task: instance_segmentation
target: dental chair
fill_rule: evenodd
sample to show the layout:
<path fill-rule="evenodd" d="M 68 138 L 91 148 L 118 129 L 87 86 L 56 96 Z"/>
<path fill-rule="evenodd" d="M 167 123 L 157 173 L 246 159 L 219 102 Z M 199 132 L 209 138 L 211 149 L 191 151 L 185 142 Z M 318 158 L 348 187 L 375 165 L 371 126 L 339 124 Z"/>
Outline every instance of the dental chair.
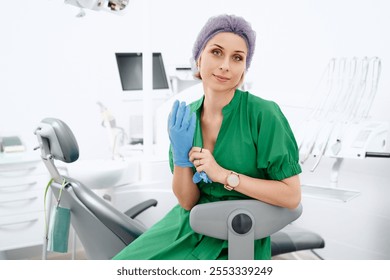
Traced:
<path fill-rule="evenodd" d="M 156 200 L 148 200 L 131 208 L 123 214 L 89 188 L 75 179 L 60 175 L 53 161 L 58 160 L 68 163 L 76 161 L 79 155 L 78 144 L 70 128 L 61 119 L 47 118 L 42 120 L 35 131 L 39 144 L 42 159 L 54 181 L 50 186 L 54 196 L 58 199 L 64 178 L 67 182 L 62 191 L 60 205 L 71 210 L 71 223 L 83 246 L 88 259 L 110 259 L 129 244 L 146 230 L 145 226 L 135 218 L 149 207 L 158 205 Z M 272 256 L 302 250 L 320 248 L 324 248 L 324 240 L 318 235 L 306 230 L 294 228 L 290 223 L 298 218 L 302 212 L 302 205 L 293 210 L 279 207 L 255 200 L 237 200 L 209 203 L 195 206 L 191 211 L 190 218 L 190 224 L 195 232 L 217 238 L 229 241 L 229 259 L 253 259 L 254 253 L 254 240 L 271 235 L 271 242 Z"/>
<path fill-rule="evenodd" d="M 58 201 L 61 188 L 63 187 L 61 194 L 60 206 L 71 210 L 71 223 L 84 249 L 87 258 L 100 260 L 105 259 L 110 259 L 114 256 L 122 249 L 143 233 L 146 229 L 142 223 L 135 219 L 138 215 L 150 207 L 157 205 L 157 201 L 153 199 L 148 200 L 134 206 L 124 213 L 120 212 L 109 203 L 86 186 L 74 179 L 61 175 L 54 163 L 54 159 L 69 163 L 76 161 L 79 156 L 79 151 L 77 142 L 71 130 L 65 123 L 58 119 L 50 118 L 46 118 L 40 123 L 35 131 L 41 151 L 41 157 L 51 176 L 54 179 L 51 185 L 51 190 Z M 65 178 L 66 184 L 62 185 Z"/>

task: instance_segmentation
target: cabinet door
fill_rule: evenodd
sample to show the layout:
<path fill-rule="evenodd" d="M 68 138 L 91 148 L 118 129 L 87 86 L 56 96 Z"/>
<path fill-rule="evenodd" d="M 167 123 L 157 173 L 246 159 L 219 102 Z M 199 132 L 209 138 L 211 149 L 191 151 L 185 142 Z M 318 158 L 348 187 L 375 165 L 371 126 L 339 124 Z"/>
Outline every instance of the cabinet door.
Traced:
<path fill-rule="evenodd" d="M 41 212 L 27 213 L 20 215 L 13 215 L 0 217 L 0 251 L 2 251 L 19 248 L 38 245 L 43 244 L 44 236 L 44 227 L 45 229 L 44 214 L 42 210 Z"/>

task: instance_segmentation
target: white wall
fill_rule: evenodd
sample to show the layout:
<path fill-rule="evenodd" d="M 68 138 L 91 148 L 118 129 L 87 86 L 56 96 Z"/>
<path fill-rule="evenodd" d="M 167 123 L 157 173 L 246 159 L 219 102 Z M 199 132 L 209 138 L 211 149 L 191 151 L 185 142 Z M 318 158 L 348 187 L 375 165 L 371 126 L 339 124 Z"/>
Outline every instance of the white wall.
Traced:
<path fill-rule="evenodd" d="M 133 0 L 124 16 L 116 16 L 109 13 L 88 11 L 85 18 L 76 18 L 77 8 L 63 4 L 62 0 L 21 0 L 11 7 L 4 6 L 0 11 L 0 125 L 0 135 L 19 134 L 30 148 L 35 147 L 34 127 L 44 117 L 51 116 L 60 118 L 67 122 L 73 130 L 79 142 L 82 158 L 108 157 L 108 142 L 105 131 L 100 125 L 100 116 L 96 102 L 101 101 L 113 111 L 120 125 L 127 128 L 129 115 L 141 113 L 139 104 L 123 103 L 114 53 L 141 51 L 145 34 L 142 29 L 142 0 Z M 247 77 L 253 84 L 253 93 L 277 101 L 282 105 L 302 106 L 311 95 L 330 57 L 379 56 L 382 60 L 383 68 L 378 95 L 371 114 L 375 119 L 390 121 L 390 115 L 388 110 L 390 85 L 388 65 L 390 60 L 389 17 L 389 5 L 387 0 L 332 0 L 324 1 L 296 0 L 255 1 L 247 0 L 192 1 L 172 0 L 165 1 L 151 0 L 150 20 L 151 32 L 151 50 L 163 52 L 165 63 L 171 68 L 177 65 L 187 65 L 191 54 L 192 45 L 199 29 L 210 16 L 222 13 L 231 13 L 244 16 L 251 22 L 258 35 L 255 57 Z M 376 181 L 388 184 L 390 177 L 388 173 L 389 160 L 371 160 L 364 162 L 350 162 L 344 165 L 346 174 L 363 178 L 350 183 L 368 182 L 371 186 L 361 186 L 365 191 L 361 197 L 362 200 L 371 193 L 379 191 L 376 187 Z M 320 206 L 309 201 L 302 224 L 309 225 L 318 218 L 313 214 L 322 215 L 327 207 L 334 209 L 333 205 Z M 327 257 L 337 258 L 337 247 L 346 248 L 348 242 L 344 241 L 328 248 Z M 315 179 L 327 183 L 328 167 L 325 163 Z M 329 223 L 324 227 L 315 227 L 326 237 L 333 225 Z M 381 256 L 390 259 L 390 251 L 377 254 L 362 254 L 363 257 Z M 388 201 L 390 191 L 383 187 L 383 196 L 377 198 Z M 342 255 L 353 259 L 355 249 Z M 300 121 L 293 113 L 290 117 L 293 124 Z M 390 217 L 387 210 L 384 214 L 388 227 Z M 312 179 L 305 172 L 302 179 Z M 375 238 L 376 231 L 372 230 L 371 238 Z M 365 205 L 368 213 L 370 205 Z"/>

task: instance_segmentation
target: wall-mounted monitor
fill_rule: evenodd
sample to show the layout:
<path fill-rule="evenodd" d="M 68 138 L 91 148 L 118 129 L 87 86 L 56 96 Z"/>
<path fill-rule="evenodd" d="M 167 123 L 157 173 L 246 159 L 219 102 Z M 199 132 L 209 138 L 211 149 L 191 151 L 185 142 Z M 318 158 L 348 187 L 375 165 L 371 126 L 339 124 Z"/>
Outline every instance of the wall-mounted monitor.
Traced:
<path fill-rule="evenodd" d="M 116 58 L 118 69 L 120 75 L 121 85 L 124 95 L 129 98 L 139 98 L 142 93 L 143 87 L 143 68 L 142 53 L 116 53 Z M 153 53 L 152 66 L 152 71 L 153 79 L 152 77 L 153 98 L 165 98 L 171 94 L 170 84 L 165 68 L 161 53 Z"/>

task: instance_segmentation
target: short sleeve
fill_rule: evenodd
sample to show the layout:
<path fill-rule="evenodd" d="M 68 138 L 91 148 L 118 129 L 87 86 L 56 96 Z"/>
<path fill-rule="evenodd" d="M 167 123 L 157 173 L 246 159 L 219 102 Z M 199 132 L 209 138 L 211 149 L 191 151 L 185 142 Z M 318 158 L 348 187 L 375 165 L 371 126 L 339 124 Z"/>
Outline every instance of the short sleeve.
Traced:
<path fill-rule="evenodd" d="M 281 180 L 301 173 L 301 168 L 299 164 L 299 153 L 296 141 L 290 126 L 286 118 L 276 103 L 270 102 L 269 106 L 264 110 L 259 113 L 257 122 L 258 130 L 257 147 L 258 151 L 257 162 L 257 166 L 268 179 L 277 180 Z"/>

